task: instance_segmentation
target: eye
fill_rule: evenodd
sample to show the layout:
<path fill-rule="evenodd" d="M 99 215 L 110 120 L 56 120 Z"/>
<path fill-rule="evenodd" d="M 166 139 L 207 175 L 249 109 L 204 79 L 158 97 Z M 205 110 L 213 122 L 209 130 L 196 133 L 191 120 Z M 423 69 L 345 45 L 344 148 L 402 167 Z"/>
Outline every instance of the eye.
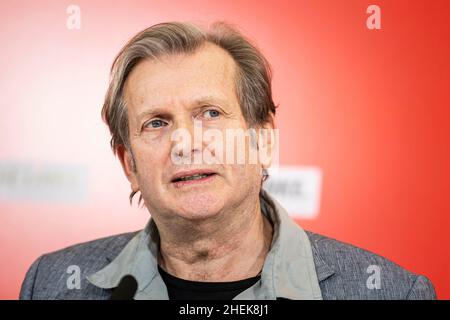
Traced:
<path fill-rule="evenodd" d="M 169 125 L 164 121 L 159 119 L 155 119 L 148 122 L 143 126 L 146 128 L 158 128 Z"/>
<path fill-rule="evenodd" d="M 210 109 L 203 112 L 203 116 L 206 118 L 215 118 L 220 116 L 220 112 L 219 111 L 212 109 Z"/>

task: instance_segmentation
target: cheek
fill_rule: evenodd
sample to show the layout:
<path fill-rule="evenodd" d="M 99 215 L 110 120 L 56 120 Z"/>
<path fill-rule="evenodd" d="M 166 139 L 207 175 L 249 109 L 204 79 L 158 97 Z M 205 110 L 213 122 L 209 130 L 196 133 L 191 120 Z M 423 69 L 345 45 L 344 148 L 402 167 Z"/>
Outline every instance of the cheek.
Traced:
<path fill-rule="evenodd" d="M 161 148 L 152 148 L 148 146 L 148 147 L 136 150 L 137 155 L 135 155 L 136 158 L 137 174 L 140 184 L 151 185 L 157 184 L 161 184 L 161 180 L 163 176 L 164 171 L 167 164 L 168 159 L 167 153 Z"/>
<path fill-rule="evenodd" d="M 258 184 L 260 180 L 259 171 L 260 173 L 260 167 L 257 165 L 250 165 L 234 165 L 230 166 L 229 173 L 233 185 L 237 188 L 247 188 L 252 187 Z"/>

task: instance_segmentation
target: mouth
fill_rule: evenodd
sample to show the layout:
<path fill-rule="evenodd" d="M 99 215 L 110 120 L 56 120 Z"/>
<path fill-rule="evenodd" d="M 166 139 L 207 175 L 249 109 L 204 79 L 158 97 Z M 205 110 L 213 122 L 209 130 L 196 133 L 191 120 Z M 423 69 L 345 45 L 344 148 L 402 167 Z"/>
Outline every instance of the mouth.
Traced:
<path fill-rule="evenodd" d="M 173 177 L 171 181 L 175 186 L 176 187 L 181 187 L 186 185 L 190 185 L 202 183 L 210 181 L 217 175 L 215 172 L 202 170 L 195 170 L 197 171 L 182 172 L 177 174 Z"/>

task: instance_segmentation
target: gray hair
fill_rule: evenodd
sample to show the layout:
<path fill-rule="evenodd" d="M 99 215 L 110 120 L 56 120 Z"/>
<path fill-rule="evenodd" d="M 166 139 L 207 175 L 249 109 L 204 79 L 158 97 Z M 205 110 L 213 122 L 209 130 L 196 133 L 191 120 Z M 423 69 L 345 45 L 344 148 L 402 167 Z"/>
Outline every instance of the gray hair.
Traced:
<path fill-rule="evenodd" d="M 271 82 L 272 73 L 268 62 L 257 48 L 235 28 L 224 22 L 216 22 L 207 30 L 191 23 L 177 22 L 168 22 L 154 25 L 138 33 L 124 46 L 114 60 L 111 70 L 110 82 L 102 109 L 102 118 L 108 126 L 111 134 L 111 147 L 115 154 L 121 145 L 131 152 L 131 146 L 129 140 L 129 129 L 127 108 L 124 101 L 123 93 L 124 85 L 130 72 L 143 59 L 156 59 L 161 56 L 175 54 L 191 54 L 207 43 L 215 44 L 230 54 L 237 66 L 237 75 L 235 79 L 237 97 L 244 117 L 249 126 L 255 126 L 262 125 L 270 121 L 275 113 L 276 107 L 272 99 Z M 130 196 L 130 203 L 133 195 L 137 192 L 133 192 Z"/>

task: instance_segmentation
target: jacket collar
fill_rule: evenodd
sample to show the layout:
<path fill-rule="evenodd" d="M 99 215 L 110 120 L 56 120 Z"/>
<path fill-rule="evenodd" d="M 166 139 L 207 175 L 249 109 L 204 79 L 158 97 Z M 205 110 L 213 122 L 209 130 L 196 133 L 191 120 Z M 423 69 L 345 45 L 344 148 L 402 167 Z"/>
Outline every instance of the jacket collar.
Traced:
<path fill-rule="evenodd" d="M 334 269 L 329 265 L 326 263 L 324 259 L 320 254 L 315 244 L 316 243 L 312 243 L 312 249 L 314 260 L 317 275 L 319 283 L 320 282 L 322 282 L 334 275 L 335 273 Z"/>

